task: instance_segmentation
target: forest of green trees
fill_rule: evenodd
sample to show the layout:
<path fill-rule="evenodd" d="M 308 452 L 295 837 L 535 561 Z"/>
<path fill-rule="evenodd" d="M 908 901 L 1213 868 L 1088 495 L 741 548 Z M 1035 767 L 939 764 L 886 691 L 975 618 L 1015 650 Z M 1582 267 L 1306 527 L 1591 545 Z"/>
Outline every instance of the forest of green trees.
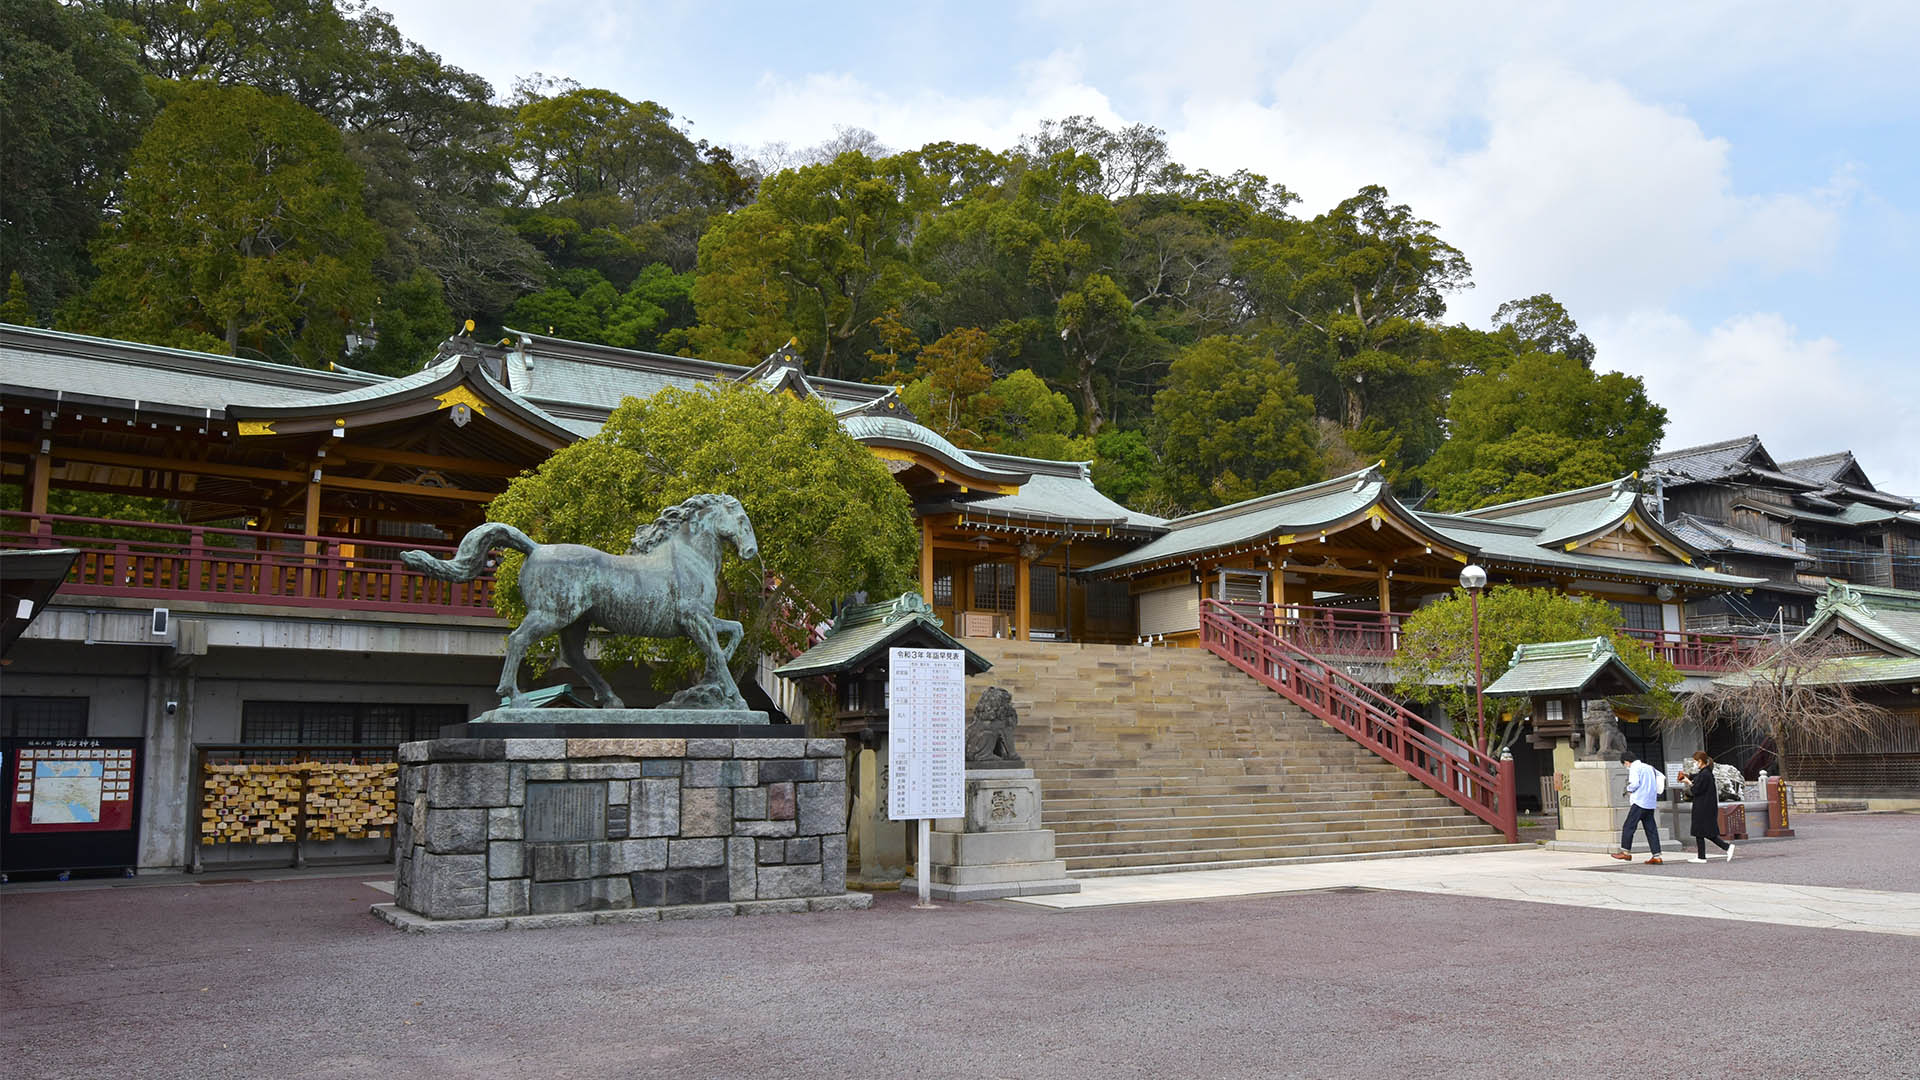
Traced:
<path fill-rule="evenodd" d="M 1461 509 L 1613 479 L 1644 466 L 1666 423 L 1639 379 L 1594 370 L 1594 346 L 1550 295 L 1508 301 L 1485 330 L 1447 322 L 1446 296 L 1472 285 L 1468 257 L 1383 187 L 1366 186 L 1326 212 L 1306 217 L 1283 183 L 1244 170 L 1222 175 L 1174 162 L 1160 130 L 1061 117 L 1002 150 L 946 141 L 902 151 L 851 128 L 819 147 L 724 147 L 694 139 L 668 106 L 562 80 L 527 77 L 505 94 L 404 37 L 382 11 L 347 0 L 13 0 L 0 9 L 0 98 L 8 165 L 0 176 L 0 320 L 296 364 L 338 363 L 393 374 L 418 369 L 461 321 L 749 365 L 794 338 L 814 374 L 896 384 L 921 420 L 963 447 L 1095 462 L 1095 482 L 1129 506 L 1166 513 L 1211 507 L 1383 461 L 1403 494 L 1433 509 Z"/>

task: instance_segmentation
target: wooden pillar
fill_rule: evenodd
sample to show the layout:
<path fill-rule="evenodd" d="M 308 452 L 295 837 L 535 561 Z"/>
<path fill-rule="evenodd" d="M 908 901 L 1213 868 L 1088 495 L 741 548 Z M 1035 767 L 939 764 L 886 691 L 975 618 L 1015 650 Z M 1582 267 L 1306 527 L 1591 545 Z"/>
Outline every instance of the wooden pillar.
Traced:
<path fill-rule="evenodd" d="M 48 497 L 51 481 L 51 453 L 46 450 L 37 450 L 33 455 L 28 476 L 25 507 L 30 514 L 40 515 L 47 513 Z M 52 533 L 51 523 L 36 521 L 30 527 L 34 533 Z"/>
<path fill-rule="evenodd" d="M 919 578 L 922 597 L 931 605 L 934 599 L 934 566 L 932 521 L 923 517 L 920 522 L 920 533 Z"/>
<path fill-rule="evenodd" d="M 1384 564 L 1379 566 L 1377 571 L 1378 589 L 1378 602 L 1379 610 L 1383 615 L 1391 612 L 1390 585 L 1389 570 Z"/>
<path fill-rule="evenodd" d="M 1031 560 L 1022 546 L 1016 550 L 1015 615 L 1015 624 L 1010 635 L 1014 640 L 1029 640 L 1031 609 Z"/>
<path fill-rule="evenodd" d="M 310 476 L 305 495 L 303 535 L 316 538 L 319 534 L 321 495 L 321 485 Z M 309 568 L 302 571 L 300 594 L 309 597 L 319 595 L 322 590 L 318 576 L 309 559 Z M 304 546 L 305 554 L 312 556 L 318 554 L 321 545 L 314 541 L 309 541 Z M 319 472 L 316 466 L 312 471 Z"/>

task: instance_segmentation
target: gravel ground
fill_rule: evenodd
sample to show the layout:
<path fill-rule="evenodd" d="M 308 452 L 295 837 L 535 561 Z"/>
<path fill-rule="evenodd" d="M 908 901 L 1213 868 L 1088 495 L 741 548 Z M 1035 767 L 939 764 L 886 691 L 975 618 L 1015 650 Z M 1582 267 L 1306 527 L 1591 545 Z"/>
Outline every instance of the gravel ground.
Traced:
<path fill-rule="evenodd" d="M 400 935 L 366 913 L 381 896 L 354 878 L 318 877 L 269 882 L 0 893 L 0 1052 L 8 1078 L 131 1075 L 146 1077 L 871 1077 L 1490 1077 L 1691 1075 L 1686 1063 L 1725 1058 L 1738 1076 L 1872 1077 L 1919 1076 L 1920 938 L 1398 893 L 1342 891 L 1058 912 L 999 902 L 913 911 L 910 897 L 882 893 L 872 911 L 471 935 Z M 1796 821 L 1807 842 L 1780 843 L 1726 867 L 1745 879 L 1895 888 L 1913 881 L 1917 817 L 1865 815 Z M 1870 865 L 1872 885 L 1833 877 Z M 1701 987 L 1700 969 L 1742 974 Z"/>

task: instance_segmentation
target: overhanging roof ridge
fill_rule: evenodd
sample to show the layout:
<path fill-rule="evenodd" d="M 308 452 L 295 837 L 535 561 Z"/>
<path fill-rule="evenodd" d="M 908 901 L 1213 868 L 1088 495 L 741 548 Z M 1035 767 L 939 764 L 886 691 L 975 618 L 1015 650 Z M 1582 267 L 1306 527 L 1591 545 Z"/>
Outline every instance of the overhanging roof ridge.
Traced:
<path fill-rule="evenodd" d="M 1384 489 L 1385 481 L 1377 466 L 1369 466 L 1360 470 L 1314 483 L 1263 495 L 1168 520 L 1168 526 L 1174 530 L 1240 516 L 1245 513 L 1277 507 L 1330 493 L 1342 487 L 1355 486 L 1360 482 L 1379 483 Z"/>

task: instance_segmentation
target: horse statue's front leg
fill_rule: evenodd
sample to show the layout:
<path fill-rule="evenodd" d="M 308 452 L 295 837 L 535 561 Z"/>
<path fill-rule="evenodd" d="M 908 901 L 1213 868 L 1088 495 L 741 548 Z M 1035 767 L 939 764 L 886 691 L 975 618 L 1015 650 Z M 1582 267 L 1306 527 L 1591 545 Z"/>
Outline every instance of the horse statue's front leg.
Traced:
<path fill-rule="evenodd" d="M 721 653 L 724 659 L 730 660 L 744 636 L 744 627 L 740 622 L 715 618 L 712 623 L 715 634 L 719 640 Z"/>

